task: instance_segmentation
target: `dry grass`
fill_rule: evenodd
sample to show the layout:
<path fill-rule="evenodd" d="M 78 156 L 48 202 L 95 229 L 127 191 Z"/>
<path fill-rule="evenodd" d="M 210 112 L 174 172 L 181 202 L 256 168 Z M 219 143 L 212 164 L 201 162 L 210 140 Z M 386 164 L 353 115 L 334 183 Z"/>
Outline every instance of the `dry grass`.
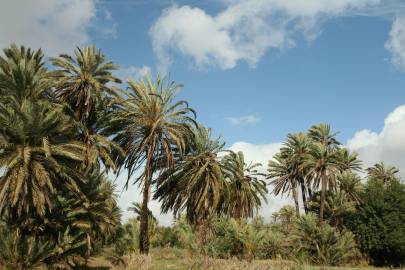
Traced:
<path fill-rule="evenodd" d="M 213 259 L 196 255 L 184 250 L 169 248 L 164 248 L 160 249 L 153 249 L 149 256 L 133 255 L 124 257 L 125 265 L 113 266 L 106 260 L 102 257 L 94 258 L 91 263 L 92 269 L 129 270 L 136 270 L 140 269 L 151 270 L 237 270 L 241 269 L 250 270 L 332 270 L 365 270 L 378 269 L 380 270 L 384 268 L 359 267 L 361 268 L 341 267 L 320 267 L 301 265 L 291 261 L 279 260 L 256 260 L 251 262 L 234 259 L 227 260 L 217 259 Z"/>

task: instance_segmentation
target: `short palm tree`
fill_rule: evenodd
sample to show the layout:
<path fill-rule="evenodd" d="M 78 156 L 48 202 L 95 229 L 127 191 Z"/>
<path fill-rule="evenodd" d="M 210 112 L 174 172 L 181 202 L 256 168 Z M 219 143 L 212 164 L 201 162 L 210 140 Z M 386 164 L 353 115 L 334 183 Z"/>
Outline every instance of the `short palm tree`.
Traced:
<path fill-rule="evenodd" d="M 0 213 L 4 213 L 8 208 L 13 213 L 18 215 L 34 213 L 43 216 L 52 206 L 52 197 L 57 189 L 63 188 L 80 193 L 77 182 L 81 175 L 74 169 L 77 164 L 83 160 L 84 147 L 80 142 L 72 141 L 68 136 L 77 130 L 68 120 L 59 107 L 51 106 L 47 101 L 32 101 L 28 99 L 21 104 L 11 104 L 5 105 L 0 103 L 0 166 L 3 172 L 0 182 Z"/>
<path fill-rule="evenodd" d="M 83 177 L 85 180 L 80 186 L 83 196 L 78 197 L 71 193 L 70 199 L 65 205 L 64 213 L 67 213 L 67 218 L 70 223 L 72 228 L 79 229 L 86 237 L 86 245 L 85 254 L 88 259 L 96 242 L 105 240 L 108 236 L 112 236 L 120 223 L 121 214 L 117 203 L 117 199 L 115 193 L 115 186 L 112 182 L 108 180 L 106 174 L 97 168 L 89 167 L 89 169 L 85 172 Z M 68 197 L 66 194 L 64 197 Z"/>
<path fill-rule="evenodd" d="M 114 119 L 114 123 L 117 127 L 118 131 L 114 139 L 122 148 L 127 153 L 125 158 L 117 156 L 117 160 L 121 167 L 128 170 L 128 180 L 132 177 L 135 171 L 139 166 L 144 165 L 144 172 L 134 181 L 143 185 L 143 193 L 142 210 L 140 224 L 140 249 L 141 253 L 148 253 L 149 249 L 148 226 L 148 204 L 153 177 L 153 175 L 165 167 L 173 169 L 175 163 L 176 153 L 183 154 L 185 149 L 185 143 L 188 137 L 191 133 L 191 129 L 190 125 L 194 123 L 195 114 L 185 101 L 174 101 L 180 86 L 158 77 L 154 83 L 150 77 L 146 77 L 139 81 L 128 81 L 129 87 L 126 96 L 122 101 L 122 109 Z"/>
<path fill-rule="evenodd" d="M 378 181 L 384 184 L 389 183 L 389 182 L 394 180 L 398 180 L 398 178 L 397 174 L 399 171 L 396 167 L 392 166 L 388 166 L 381 162 L 367 169 L 368 177 L 373 180 Z"/>
<path fill-rule="evenodd" d="M 228 193 L 224 200 L 225 204 L 225 213 L 238 220 L 244 218 L 253 217 L 254 211 L 258 209 L 262 204 L 262 201 L 267 202 L 266 196 L 268 191 L 266 187 L 266 183 L 258 177 L 264 177 L 265 175 L 258 172 L 257 168 L 262 165 L 258 163 L 251 163 L 247 164 L 245 161 L 243 152 L 240 151 L 236 153 L 231 151 L 228 155 L 223 158 L 223 164 L 224 172 L 227 182 Z"/>
<path fill-rule="evenodd" d="M 338 177 L 338 184 L 339 190 L 345 192 L 350 199 L 358 204 L 361 202 L 359 194 L 363 191 L 364 187 L 359 176 L 352 172 L 348 171 L 344 171 L 344 172 L 339 174 Z"/>
<path fill-rule="evenodd" d="M 328 221 L 328 223 L 337 228 L 343 225 L 343 221 L 344 217 L 351 213 L 355 212 L 356 208 L 356 202 L 351 199 L 346 192 L 342 191 L 335 192 L 329 191 L 326 194 L 324 215 Z M 320 207 L 320 193 L 315 193 L 310 203 L 310 210 L 314 212 L 319 213 Z"/>
<path fill-rule="evenodd" d="M 154 198 L 159 200 L 162 204 L 162 212 L 167 213 L 170 209 L 176 215 L 184 211 L 189 222 L 195 226 L 205 224 L 219 209 L 223 192 L 226 192 L 225 186 L 225 182 L 222 169 L 222 165 L 218 157 L 224 145 L 219 138 L 212 140 L 210 130 L 199 125 L 193 132 L 193 136 L 189 140 L 187 155 L 179 162 L 175 166 L 173 172 L 169 169 L 164 172 L 158 180 L 157 185 L 157 189 Z"/>

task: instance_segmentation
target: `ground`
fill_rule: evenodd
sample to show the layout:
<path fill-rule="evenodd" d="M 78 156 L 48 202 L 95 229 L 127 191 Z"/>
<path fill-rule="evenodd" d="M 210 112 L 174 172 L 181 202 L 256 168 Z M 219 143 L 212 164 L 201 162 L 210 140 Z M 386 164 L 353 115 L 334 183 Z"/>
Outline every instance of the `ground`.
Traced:
<path fill-rule="evenodd" d="M 360 267 L 321 267 L 298 265 L 294 262 L 281 260 L 256 260 L 251 262 L 245 261 L 240 261 L 236 259 L 228 260 L 216 260 L 192 255 L 189 252 L 182 250 L 170 248 L 161 248 L 157 249 L 153 249 L 150 256 L 131 256 L 126 258 L 128 265 L 127 267 L 119 266 L 112 266 L 104 257 L 97 257 L 92 259 L 90 264 L 92 269 L 96 270 L 138 270 L 138 269 L 153 270 L 235 270 L 244 269 L 249 270 L 322 270 L 367 270 L 376 269 L 381 270 L 384 268 Z"/>

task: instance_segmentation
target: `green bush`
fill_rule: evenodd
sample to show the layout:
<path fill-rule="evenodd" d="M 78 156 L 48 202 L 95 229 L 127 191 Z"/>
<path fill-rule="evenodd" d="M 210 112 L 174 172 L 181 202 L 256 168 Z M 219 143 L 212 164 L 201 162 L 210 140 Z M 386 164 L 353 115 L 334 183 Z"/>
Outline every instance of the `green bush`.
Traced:
<path fill-rule="evenodd" d="M 319 225 L 317 216 L 311 213 L 305 216 L 301 216 L 297 222 L 296 227 L 293 233 L 293 242 L 295 250 L 295 257 L 313 264 L 328 265 L 340 265 L 349 263 L 359 256 L 354 236 L 351 232 L 345 231 L 340 232 L 328 224 Z"/>
<path fill-rule="evenodd" d="M 286 253 L 284 245 L 285 237 L 280 232 L 272 231 L 269 227 L 257 222 L 249 223 L 245 220 L 237 221 L 235 219 L 221 218 L 214 222 L 212 239 L 206 244 L 206 250 L 208 255 L 217 258 L 230 258 L 235 257 L 243 259 L 270 259 L 282 256 Z"/>
<path fill-rule="evenodd" d="M 365 191 L 361 195 L 362 204 L 358 211 L 352 214 L 346 225 L 354 232 L 357 237 L 361 250 L 368 255 L 374 265 L 391 265 L 395 266 L 404 265 L 405 261 L 405 185 L 395 180 L 385 184 L 380 181 L 369 181 L 366 186 Z"/>

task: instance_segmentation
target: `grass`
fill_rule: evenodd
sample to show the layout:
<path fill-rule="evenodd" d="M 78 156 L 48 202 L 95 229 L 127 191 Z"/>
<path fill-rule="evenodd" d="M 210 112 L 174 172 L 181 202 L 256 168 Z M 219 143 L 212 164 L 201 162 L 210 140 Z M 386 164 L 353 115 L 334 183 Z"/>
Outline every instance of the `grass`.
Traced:
<path fill-rule="evenodd" d="M 171 248 L 152 249 L 150 256 L 146 256 L 134 255 L 125 257 L 125 259 L 127 266 L 112 266 L 104 257 L 97 257 L 92 259 L 90 265 L 93 270 L 136 270 L 140 269 L 151 270 L 237 270 L 241 269 L 252 270 L 323 270 L 366 270 L 377 269 L 381 270 L 384 268 L 360 267 L 356 268 L 350 267 L 327 267 L 300 265 L 292 261 L 278 260 L 266 260 L 242 261 L 235 259 L 226 260 L 218 259 L 213 259 L 192 254 L 188 251 Z"/>

